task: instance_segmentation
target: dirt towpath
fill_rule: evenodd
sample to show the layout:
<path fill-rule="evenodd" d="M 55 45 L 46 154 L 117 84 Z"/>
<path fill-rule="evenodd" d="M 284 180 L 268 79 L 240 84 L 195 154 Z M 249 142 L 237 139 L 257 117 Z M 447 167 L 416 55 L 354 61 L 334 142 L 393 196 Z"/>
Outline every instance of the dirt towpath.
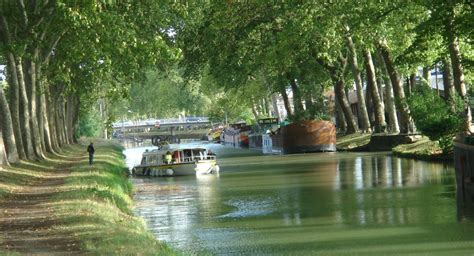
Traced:
<path fill-rule="evenodd" d="M 72 234 L 66 232 L 59 227 L 64 224 L 61 220 L 61 216 L 54 211 L 54 205 L 58 203 L 55 196 L 65 190 L 63 185 L 66 178 L 71 174 L 71 167 L 74 163 L 84 159 L 84 157 L 77 157 L 71 159 L 66 163 L 58 165 L 52 170 L 46 172 L 31 184 L 22 188 L 9 196 L 0 201 L 0 251 L 14 252 L 22 254 L 33 255 L 77 255 L 84 254 L 79 243 Z"/>

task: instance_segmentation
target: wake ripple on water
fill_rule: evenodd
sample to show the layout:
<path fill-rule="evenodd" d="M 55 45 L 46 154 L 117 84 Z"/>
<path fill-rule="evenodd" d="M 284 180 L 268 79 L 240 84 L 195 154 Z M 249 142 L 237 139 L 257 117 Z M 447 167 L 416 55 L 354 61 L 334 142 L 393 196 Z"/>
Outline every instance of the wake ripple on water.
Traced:
<path fill-rule="evenodd" d="M 278 198 L 272 197 L 259 197 L 261 198 L 249 197 L 251 198 L 237 199 L 232 199 L 224 204 L 229 205 L 236 208 L 231 212 L 216 217 L 219 218 L 241 218 L 261 216 L 268 215 L 274 212 L 274 210 L 278 208 L 277 205 L 279 201 Z"/>

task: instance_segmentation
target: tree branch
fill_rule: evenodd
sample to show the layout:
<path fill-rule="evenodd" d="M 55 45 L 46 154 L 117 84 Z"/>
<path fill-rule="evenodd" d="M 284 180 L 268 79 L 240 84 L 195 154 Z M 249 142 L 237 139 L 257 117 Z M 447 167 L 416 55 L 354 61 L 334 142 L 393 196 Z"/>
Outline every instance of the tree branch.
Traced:
<path fill-rule="evenodd" d="M 375 21 L 377 21 L 385 17 L 386 16 L 387 16 L 394 11 L 400 9 L 400 8 L 401 7 L 398 6 L 394 7 L 384 12 L 376 17 L 375 16 Z"/>
<path fill-rule="evenodd" d="M 51 45 L 48 49 L 43 55 L 43 63 L 47 63 L 53 52 L 54 48 L 56 48 L 56 47 L 58 43 L 62 37 L 66 32 L 67 31 L 63 31 L 50 45 Z"/>
<path fill-rule="evenodd" d="M 2 37 L 5 44 L 6 46 L 11 45 L 11 41 L 10 32 L 9 30 L 7 21 L 4 15 L 2 13 L 0 16 L 0 28 L 1 28 L 3 32 L 2 35 L 3 35 Z"/>
<path fill-rule="evenodd" d="M 42 8 L 44 8 L 49 4 L 49 0 L 44 0 L 44 2 L 42 6 Z"/>
<path fill-rule="evenodd" d="M 28 17 L 24 2 L 23 0 L 17 0 L 17 2 L 20 8 L 20 11 L 22 15 L 23 21 L 25 27 L 25 29 L 28 23 Z"/>

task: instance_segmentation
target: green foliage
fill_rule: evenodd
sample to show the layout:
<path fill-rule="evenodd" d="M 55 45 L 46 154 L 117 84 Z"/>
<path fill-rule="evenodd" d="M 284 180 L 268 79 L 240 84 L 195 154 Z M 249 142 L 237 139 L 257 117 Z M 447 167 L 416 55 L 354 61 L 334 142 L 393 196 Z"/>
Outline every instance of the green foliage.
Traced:
<path fill-rule="evenodd" d="M 142 81 L 138 81 L 133 84 L 130 90 L 130 96 L 128 100 L 128 110 L 122 111 L 126 113 L 129 110 L 141 117 L 157 117 L 161 118 L 176 117 L 179 115 L 194 115 L 196 116 L 205 115 L 209 101 L 207 97 L 200 92 L 200 86 L 199 82 L 193 81 L 185 81 L 182 77 L 180 70 L 176 67 L 172 66 L 165 70 L 159 71 L 158 70 L 148 71 Z"/>
<path fill-rule="evenodd" d="M 452 107 L 448 104 L 432 90 L 426 87 L 423 87 L 413 93 L 414 94 L 408 98 L 408 103 L 411 109 L 411 113 L 416 125 L 417 129 L 434 141 L 438 141 L 444 153 L 448 153 L 452 147 L 452 139 L 456 132 L 462 130 L 463 121 L 462 112 L 462 101 L 456 97 Z"/>
<path fill-rule="evenodd" d="M 76 138 L 83 137 L 99 137 L 104 128 L 104 125 L 103 121 L 98 112 L 95 108 L 91 108 L 89 111 L 81 111 L 79 118 L 79 122 L 78 127 L 75 132 L 75 136 Z"/>
<path fill-rule="evenodd" d="M 252 115 L 251 110 L 247 106 L 240 104 L 239 98 L 234 94 L 230 93 L 226 95 L 216 95 L 216 99 L 211 103 L 208 115 L 212 122 L 219 122 L 223 123 L 227 120 L 228 123 L 233 123 L 239 121 L 245 121 L 250 124 L 254 118 Z"/>

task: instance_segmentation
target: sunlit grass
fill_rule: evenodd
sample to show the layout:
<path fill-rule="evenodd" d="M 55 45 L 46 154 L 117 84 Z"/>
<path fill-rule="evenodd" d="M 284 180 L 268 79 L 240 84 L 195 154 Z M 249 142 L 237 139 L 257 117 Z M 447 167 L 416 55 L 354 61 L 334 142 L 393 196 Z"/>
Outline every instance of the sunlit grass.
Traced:
<path fill-rule="evenodd" d="M 337 136 L 336 142 L 336 146 L 338 150 L 349 150 L 367 145 L 370 141 L 371 134 L 366 134 L 356 133 L 354 134 L 353 134 Z"/>
<path fill-rule="evenodd" d="M 452 155 L 443 155 L 441 149 L 437 143 L 433 141 L 426 137 L 423 137 L 416 142 L 411 144 L 403 144 L 396 147 L 391 150 L 395 155 L 404 157 L 408 157 L 425 160 L 445 160 L 452 161 Z"/>
<path fill-rule="evenodd" d="M 56 229 L 72 232 L 79 240 L 84 242 L 84 246 L 87 251 L 97 255 L 114 254 L 127 255 L 136 254 L 151 255 L 162 254 L 171 255 L 175 254 L 170 248 L 165 245 L 158 242 L 151 233 L 147 232 L 143 220 L 123 212 L 115 207 L 113 203 L 108 203 L 98 202 L 94 199 L 90 200 L 66 200 L 57 205 L 61 212 L 67 212 L 72 213 L 62 217 L 64 224 Z"/>
<path fill-rule="evenodd" d="M 66 181 L 65 187 L 67 191 L 58 195 L 60 212 L 70 212 L 64 218 L 65 225 L 61 227 L 74 233 L 84 244 L 86 250 L 95 254 L 120 254 L 124 255 L 140 253 L 145 255 L 172 254 L 172 250 L 158 242 L 151 233 L 146 230 L 143 220 L 133 216 L 131 210 L 133 202 L 131 198 L 132 186 L 127 177 L 127 172 L 123 162 L 122 149 L 119 144 L 97 140 L 93 140 L 96 151 L 93 165 L 89 167 L 87 158 L 80 161 L 80 165 L 74 166 L 72 175 Z M 71 153 L 85 151 L 86 143 L 71 148 Z"/>
<path fill-rule="evenodd" d="M 5 196 L 9 194 L 19 190 L 23 186 L 30 184 L 36 180 L 40 178 L 44 177 L 44 173 L 36 169 L 20 168 L 23 166 L 20 164 L 18 165 L 9 167 L 5 169 L 0 168 L 0 199 Z"/>

